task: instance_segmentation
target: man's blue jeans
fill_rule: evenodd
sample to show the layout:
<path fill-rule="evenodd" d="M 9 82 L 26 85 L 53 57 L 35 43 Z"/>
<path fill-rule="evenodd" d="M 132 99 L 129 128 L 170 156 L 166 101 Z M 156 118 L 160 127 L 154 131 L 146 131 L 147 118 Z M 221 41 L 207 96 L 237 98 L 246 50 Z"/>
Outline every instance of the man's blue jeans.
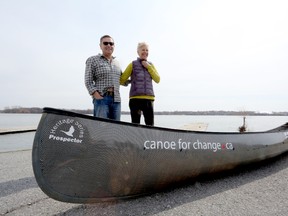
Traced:
<path fill-rule="evenodd" d="M 106 118 L 120 121 L 121 111 L 121 103 L 119 102 L 114 102 L 114 100 L 113 96 L 104 96 L 103 99 L 93 99 L 94 108 L 94 112 L 93 114 L 95 117 Z"/>

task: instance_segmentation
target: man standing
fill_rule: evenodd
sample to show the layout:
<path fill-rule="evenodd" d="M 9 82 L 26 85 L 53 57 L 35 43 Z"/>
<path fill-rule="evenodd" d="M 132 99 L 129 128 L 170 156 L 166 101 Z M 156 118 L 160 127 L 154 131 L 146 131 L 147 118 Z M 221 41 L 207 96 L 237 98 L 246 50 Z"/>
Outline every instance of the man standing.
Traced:
<path fill-rule="evenodd" d="M 86 62 L 85 77 L 85 85 L 89 93 L 92 97 L 94 106 L 94 113 L 93 113 L 95 117 L 107 118 L 120 121 L 121 109 L 121 101 L 119 87 L 120 89 L 120 77 L 122 72 L 120 67 L 118 63 L 112 55 L 114 50 L 114 41 L 112 37 L 108 35 L 105 35 L 100 38 L 100 49 L 102 50 L 102 54 L 97 54 L 99 55 L 89 57 Z"/>

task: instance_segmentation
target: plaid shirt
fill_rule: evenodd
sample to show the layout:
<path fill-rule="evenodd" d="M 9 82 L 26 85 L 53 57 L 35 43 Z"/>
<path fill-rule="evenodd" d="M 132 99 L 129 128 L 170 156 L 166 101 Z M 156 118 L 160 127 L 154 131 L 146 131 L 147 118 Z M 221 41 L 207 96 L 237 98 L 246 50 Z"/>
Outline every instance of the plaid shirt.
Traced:
<path fill-rule="evenodd" d="M 122 72 L 118 63 L 114 58 L 114 56 L 111 62 L 111 63 L 101 54 L 97 54 L 99 55 L 89 57 L 86 62 L 85 77 L 85 85 L 90 95 L 91 95 L 96 91 L 98 91 L 101 96 L 102 94 L 102 96 L 106 93 L 107 89 L 113 87 L 114 89 L 114 101 L 117 102 L 121 102 L 120 94 L 119 90 L 120 86 L 120 77 Z"/>

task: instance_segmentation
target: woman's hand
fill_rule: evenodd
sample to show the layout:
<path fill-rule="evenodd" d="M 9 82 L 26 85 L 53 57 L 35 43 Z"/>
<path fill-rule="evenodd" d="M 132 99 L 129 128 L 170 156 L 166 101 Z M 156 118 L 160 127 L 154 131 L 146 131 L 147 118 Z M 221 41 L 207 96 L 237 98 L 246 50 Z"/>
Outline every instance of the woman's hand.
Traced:
<path fill-rule="evenodd" d="M 149 61 L 144 61 L 146 60 L 142 61 L 142 65 L 146 68 L 147 68 L 151 65 L 147 62 Z"/>

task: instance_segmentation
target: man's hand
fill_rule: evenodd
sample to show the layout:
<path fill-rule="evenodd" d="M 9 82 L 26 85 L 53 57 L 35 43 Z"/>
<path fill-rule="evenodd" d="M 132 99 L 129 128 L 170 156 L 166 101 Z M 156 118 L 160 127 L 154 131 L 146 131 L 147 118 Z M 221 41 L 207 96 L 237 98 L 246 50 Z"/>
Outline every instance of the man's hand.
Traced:
<path fill-rule="evenodd" d="M 96 91 L 93 93 L 93 98 L 98 99 L 103 99 L 103 97 L 98 93 L 100 92 Z"/>

